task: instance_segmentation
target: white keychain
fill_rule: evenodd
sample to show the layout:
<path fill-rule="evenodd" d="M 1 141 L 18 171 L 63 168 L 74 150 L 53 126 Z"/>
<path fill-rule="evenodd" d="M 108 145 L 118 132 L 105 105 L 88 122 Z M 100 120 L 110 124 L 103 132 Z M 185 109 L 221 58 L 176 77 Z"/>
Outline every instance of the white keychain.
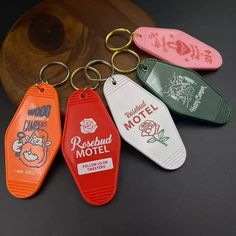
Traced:
<path fill-rule="evenodd" d="M 126 76 L 120 74 L 112 75 L 106 79 L 103 90 L 104 94 L 113 117 L 117 127 L 121 135 L 124 140 L 164 169 L 173 170 L 182 166 L 186 158 L 186 151 L 183 143 L 167 107 L 163 102 L 134 82 Z M 91 66 L 94 62 L 90 62 L 86 67 Z M 91 78 L 87 73 L 87 76 L 90 80 Z M 97 59 L 94 63 L 98 63 Z M 104 62 L 101 59 L 100 62 Z M 112 69 L 114 68 L 110 65 Z"/>

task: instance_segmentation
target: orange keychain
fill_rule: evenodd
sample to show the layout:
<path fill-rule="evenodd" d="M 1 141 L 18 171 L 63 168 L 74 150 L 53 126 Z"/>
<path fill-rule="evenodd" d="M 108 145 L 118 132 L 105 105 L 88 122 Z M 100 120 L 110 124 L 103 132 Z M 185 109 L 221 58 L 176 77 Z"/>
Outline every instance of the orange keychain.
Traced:
<path fill-rule="evenodd" d="M 14 196 L 18 198 L 27 198 L 32 196 L 39 190 L 50 167 L 60 146 L 61 136 L 61 127 L 59 101 L 57 92 L 55 87 L 67 81 L 69 77 L 69 70 L 67 66 L 60 62 L 51 62 L 43 67 L 40 72 L 40 82 L 29 88 L 8 127 L 5 136 L 5 150 L 6 172 L 6 181 L 9 192 Z M 47 81 L 43 79 L 43 73 L 45 69 L 52 65 L 59 65 L 66 69 L 67 73 L 66 78 L 62 81 L 58 83 L 50 85 Z"/>

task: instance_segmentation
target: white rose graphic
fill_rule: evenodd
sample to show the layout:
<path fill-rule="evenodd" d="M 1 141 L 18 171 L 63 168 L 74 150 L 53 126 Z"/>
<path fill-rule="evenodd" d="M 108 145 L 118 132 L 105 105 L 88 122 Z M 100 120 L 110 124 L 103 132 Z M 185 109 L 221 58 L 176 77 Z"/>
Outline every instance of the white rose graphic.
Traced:
<path fill-rule="evenodd" d="M 87 134 L 92 133 L 94 133 L 98 126 L 97 125 L 95 121 L 91 118 L 86 118 L 80 122 L 80 127 L 81 133 Z"/>

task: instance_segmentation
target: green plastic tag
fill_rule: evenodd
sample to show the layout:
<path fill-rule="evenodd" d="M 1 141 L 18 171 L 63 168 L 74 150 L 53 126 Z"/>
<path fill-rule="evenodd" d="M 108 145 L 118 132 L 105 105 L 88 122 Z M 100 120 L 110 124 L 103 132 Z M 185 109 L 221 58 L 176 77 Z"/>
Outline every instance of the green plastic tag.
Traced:
<path fill-rule="evenodd" d="M 232 111 L 231 106 L 225 98 L 203 79 L 199 74 L 194 71 L 162 62 L 153 58 L 149 58 L 142 61 L 137 68 L 137 72 L 138 78 L 147 89 L 156 96 L 160 98 L 168 107 L 172 111 L 178 114 L 202 120 L 217 124 L 226 124 L 230 119 Z"/>

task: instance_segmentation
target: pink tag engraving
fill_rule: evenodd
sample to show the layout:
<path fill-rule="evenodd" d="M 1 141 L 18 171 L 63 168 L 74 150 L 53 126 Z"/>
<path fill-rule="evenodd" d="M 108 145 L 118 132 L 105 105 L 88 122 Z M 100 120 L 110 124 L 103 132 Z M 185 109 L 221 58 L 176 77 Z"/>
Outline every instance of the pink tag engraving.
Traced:
<path fill-rule="evenodd" d="M 188 68 L 194 69 L 205 70 L 209 70 L 218 69 L 222 64 L 222 58 L 218 51 L 197 39 L 189 35 L 182 31 L 174 29 L 153 28 L 149 27 L 141 27 L 136 29 L 134 35 L 133 39 L 136 46 L 153 56 L 157 58 L 168 62 L 177 65 Z"/>

